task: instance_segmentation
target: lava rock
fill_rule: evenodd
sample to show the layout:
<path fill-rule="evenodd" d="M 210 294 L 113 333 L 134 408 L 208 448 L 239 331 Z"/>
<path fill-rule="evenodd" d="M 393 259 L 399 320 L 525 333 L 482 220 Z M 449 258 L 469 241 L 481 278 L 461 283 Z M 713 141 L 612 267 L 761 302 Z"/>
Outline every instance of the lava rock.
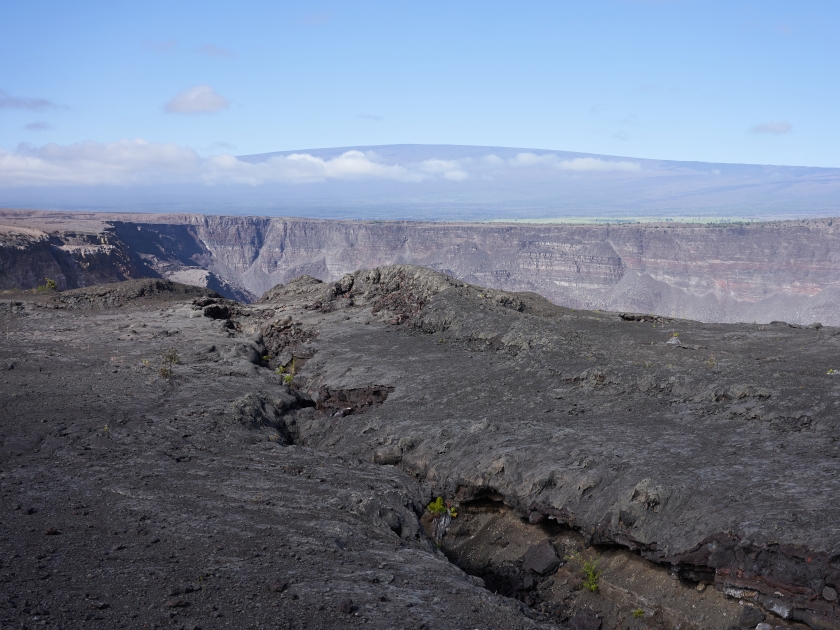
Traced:
<path fill-rule="evenodd" d="M 217 320 L 226 320 L 230 318 L 231 312 L 227 306 L 219 304 L 211 304 L 204 307 L 203 312 L 205 317 Z"/>
<path fill-rule="evenodd" d="M 744 606 L 739 617 L 739 626 L 746 628 L 753 628 L 765 620 L 765 615 L 758 609 L 752 606 Z"/>
<path fill-rule="evenodd" d="M 838 599 L 838 595 L 837 590 L 829 586 L 825 586 L 822 591 L 822 597 L 830 602 L 836 602 Z"/>
<path fill-rule="evenodd" d="M 339 604 L 339 611 L 344 614 L 352 614 L 354 608 L 353 601 L 348 598 L 344 598 Z"/>
<path fill-rule="evenodd" d="M 569 627 L 573 630 L 600 630 L 602 623 L 602 621 L 592 609 L 585 608 L 576 612 L 569 620 Z"/>
<path fill-rule="evenodd" d="M 560 566 L 561 561 L 550 541 L 546 540 L 541 543 L 530 548 L 523 557 L 523 562 L 522 569 L 525 571 L 532 571 L 541 575 L 545 575 L 556 569 Z"/>
<path fill-rule="evenodd" d="M 385 465 L 394 465 L 399 463 L 402 458 L 402 451 L 398 445 L 391 445 L 382 447 L 376 450 L 373 457 L 374 463 Z"/>

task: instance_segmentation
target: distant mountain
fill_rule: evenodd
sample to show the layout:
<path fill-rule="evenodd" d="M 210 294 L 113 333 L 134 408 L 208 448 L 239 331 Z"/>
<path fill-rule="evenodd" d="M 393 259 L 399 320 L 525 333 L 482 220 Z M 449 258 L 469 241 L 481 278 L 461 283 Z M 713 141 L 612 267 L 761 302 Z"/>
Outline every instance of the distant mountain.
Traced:
<path fill-rule="evenodd" d="M 228 214 L 248 214 L 343 218 L 445 220 L 548 219 L 632 220 L 650 218 L 758 219 L 840 215 L 840 169 L 670 161 L 533 149 L 444 145 L 389 145 L 300 150 L 205 159 L 192 181 L 122 186 L 31 188 L 0 188 L 0 206 Z"/>

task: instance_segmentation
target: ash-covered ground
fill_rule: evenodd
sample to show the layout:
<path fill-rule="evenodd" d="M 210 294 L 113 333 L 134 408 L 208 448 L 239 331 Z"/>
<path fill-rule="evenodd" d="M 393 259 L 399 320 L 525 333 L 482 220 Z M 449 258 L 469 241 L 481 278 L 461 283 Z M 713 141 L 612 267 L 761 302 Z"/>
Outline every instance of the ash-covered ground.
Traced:
<path fill-rule="evenodd" d="M 569 310 L 533 295 L 482 289 L 418 267 L 398 266 L 357 272 L 331 284 L 304 277 L 271 290 L 257 304 L 241 305 L 200 289 L 154 279 L 63 292 L 20 292 L 0 296 L 0 623 L 3 627 L 250 628 L 623 628 L 840 628 L 840 372 L 840 329 L 816 326 L 707 324 L 642 315 Z M 427 508 L 439 496 L 443 507 Z"/>

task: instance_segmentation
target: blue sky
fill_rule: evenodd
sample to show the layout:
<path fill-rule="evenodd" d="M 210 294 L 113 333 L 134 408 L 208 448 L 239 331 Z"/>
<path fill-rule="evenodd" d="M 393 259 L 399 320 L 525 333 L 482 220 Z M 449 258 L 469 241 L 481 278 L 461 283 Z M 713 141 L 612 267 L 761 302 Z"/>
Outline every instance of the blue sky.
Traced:
<path fill-rule="evenodd" d="M 528 147 L 646 158 L 840 167 L 840 82 L 839 3 L 826 1 L 595 0 L 588 2 L 346 2 L 322 3 L 256 2 L 6 2 L 0 44 L 0 162 L 31 154 L 46 161 L 44 146 L 87 146 L 93 152 L 104 144 L 137 139 L 201 156 L 341 146 L 410 143 Z M 59 159 L 83 160 L 78 150 Z"/>

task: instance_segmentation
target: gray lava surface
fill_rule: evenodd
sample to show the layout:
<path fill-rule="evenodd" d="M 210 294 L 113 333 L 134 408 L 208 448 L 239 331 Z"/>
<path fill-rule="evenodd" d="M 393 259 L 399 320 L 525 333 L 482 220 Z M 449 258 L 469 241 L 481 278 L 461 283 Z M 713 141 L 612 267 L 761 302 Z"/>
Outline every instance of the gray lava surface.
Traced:
<path fill-rule="evenodd" d="M 840 419 L 840 329 L 814 326 L 706 324 L 646 315 L 570 310 L 531 294 L 484 289 L 418 267 L 397 266 L 357 272 L 331 284 L 304 277 L 271 290 L 257 304 L 242 305 L 205 290 L 150 279 L 51 295 L 24 293 L 0 304 L 0 550 L 0 624 L 18 627 L 194 627 L 571 628 L 753 628 L 760 622 L 785 627 L 840 628 Z M 603 557 L 595 590 L 585 585 L 586 562 L 596 562 Z M 425 507 L 438 496 L 449 506 L 444 516 Z"/>

